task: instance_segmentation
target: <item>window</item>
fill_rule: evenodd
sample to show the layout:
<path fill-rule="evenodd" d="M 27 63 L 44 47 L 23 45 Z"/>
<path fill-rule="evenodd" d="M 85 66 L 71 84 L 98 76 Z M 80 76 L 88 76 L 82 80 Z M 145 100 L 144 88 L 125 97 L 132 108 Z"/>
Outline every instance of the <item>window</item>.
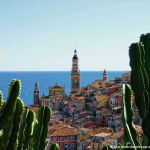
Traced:
<path fill-rule="evenodd" d="M 57 141 L 58 141 L 58 137 L 54 137 L 54 140 Z"/>
<path fill-rule="evenodd" d="M 73 135 L 72 134 L 71 139 L 74 139 L 76 137 Z"/>
<path fill-rule="evenodd" d="M 68 144 L 64 144 L 64 150 L 68 150 Z"/>
<path fill-rule="evenodd" d="M 74 143 L 72 143 L 71 146 L 72 146 L 72 150 L 76 149 L 75 148 Z"/>

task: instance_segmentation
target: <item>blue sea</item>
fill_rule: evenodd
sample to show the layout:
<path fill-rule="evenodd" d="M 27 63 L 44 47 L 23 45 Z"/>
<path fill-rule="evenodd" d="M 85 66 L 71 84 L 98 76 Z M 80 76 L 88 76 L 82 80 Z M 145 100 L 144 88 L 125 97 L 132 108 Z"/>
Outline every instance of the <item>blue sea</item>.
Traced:
<path fill-rule="evenodd" d="M 63 86 L 65 85 L 65 88 L 66 94 L 69 94 L 71 89 L 71 72 L 67 71 L 66 72 L 60 71 L 52 71 L 48 72 L 0 72 L 0 90 L 2 91 L 4 99 L 8 98 L 7 97 L 8 90 L 9 84 L 12 79 L 20 79 L 22 83 L 21 97 L 26 105 L 33 104 L 33 97 L 34 83 L 37 81 L 39 83 L 40 89 L 40 95 L 48 95 L 48 90 L 49 86 L 52 86 L 56 84 Z M 102 76 L 103 72 L 101 71 L 81 71 L 80 73 L 81 87 L 85 86 L 89 84 L 98 79 L 102 79 Z M 112 80 L 116 78 L 114 77 L 121 77 L 123 73 L 127 72 L 125 71 L 108 71 L 108 80 Z"/>

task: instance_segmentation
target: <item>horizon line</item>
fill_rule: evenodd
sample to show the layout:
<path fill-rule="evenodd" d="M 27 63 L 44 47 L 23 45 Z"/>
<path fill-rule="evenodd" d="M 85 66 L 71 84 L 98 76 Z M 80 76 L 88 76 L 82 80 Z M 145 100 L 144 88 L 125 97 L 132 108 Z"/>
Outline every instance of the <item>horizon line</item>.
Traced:
<path fill-rule="evenodd" d="M 72 72 L 69 70 L 1 70 L 0 72 Z M 80 72 L 102 72 L 105 70 L 80 70 Z M 107 72 L 116 71 L 126 71 L 127 72 L 132 70 L 106 70 Z"/>

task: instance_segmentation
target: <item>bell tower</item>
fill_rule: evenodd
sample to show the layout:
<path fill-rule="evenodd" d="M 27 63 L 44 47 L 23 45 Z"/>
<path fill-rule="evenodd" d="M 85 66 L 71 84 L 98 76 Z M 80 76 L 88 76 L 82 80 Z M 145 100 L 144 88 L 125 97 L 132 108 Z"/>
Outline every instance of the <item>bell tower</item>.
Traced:
<path fill-rule="evenodd" d="M 107 81 L 107 74 L 106 69 L 104 69 L 103 76 L 103 81 Z"/>
<path fill-rule="evenodd" d="M 36 104 L 40 105 L 40 94 L 38 82 L 36 82 L 34 86 L 34 105 L 36 105 Z"/>
<path fill-rule="evenodd" d="M 72 64 L 71 79 L 71 93 L 75 93 L 79 91 L 80 87 L 80 75 L 79 66 L 79 62 L 76 49 L 74 51 L 74 55 L 72 59 Z"/>

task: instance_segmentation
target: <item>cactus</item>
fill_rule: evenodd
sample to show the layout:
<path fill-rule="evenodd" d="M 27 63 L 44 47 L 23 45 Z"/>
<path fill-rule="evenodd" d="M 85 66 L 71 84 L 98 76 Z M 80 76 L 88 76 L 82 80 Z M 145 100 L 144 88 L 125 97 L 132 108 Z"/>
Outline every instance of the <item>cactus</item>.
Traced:
<path fill-rule="evenodd" d="M 39 117 L 38 122 L 36 121 L 34 117 L 35 117 L 34 112 L 28 109 L 23 112 L 21 125 L 20 126 L 20 134 L 18 140 L 19 143 L 18 148 L 17 150 L 26 149 L 41 150 L 45 150 L 45 148 L 47 145 L 46 139 L 47 137 L 48 125 L 50 118 L 50 112 L 51 112 L 49 107 L 47 106 L 42 106 L 39 110 Z"/>
<path fill-rule="evenodd" d="M 46 147 L 47 143 L 47 139 L 48 127 L 51 114 L 50 109 L 48 106 L 45 106 L 45 108 L 43 120 L 43 128 L 41 136 L 40 145 L 39 150 L 44 149 Z"/>
<path fill-rule="evenodd" d="M 24 106 L 21 99 L 18 98 L 17 101 L 16 106 L 16 110 L 14 114 L 13 123 L 12 131 L 9 139 L 9 143 L 7 149 L 15 150 L 16 146 L 17 133 L 19 126 L 19 124 L 22 112 L 23 112 Z"/>
<path fill-rule="evenodd" d="M 20 92 L 21 82 L 17 80 L 13 80 L 10 85 L 9 90 L 7 101 L 3 101 L 2 94 L 1 92 L 0 95 L 0 149 L 7 150 L 36 150 L 45 150 L 45 149 L 47 145 L 47 138 L 48 126 L 51 114 L 51 109 L 47 106 L 43 106 L 39 109 L 38 120 L 37 122 L 35 115 L 33 111 L 28 109 L 25 109 L 21 99 L 19 97 Z M 58 144 L 57 147 L 59 147 Z"/>
<path fill-rule="evenodd" d="M 26 118 L 26 126 L 24 130 L 24 138 L 25 136 L 24 141 L 23 149 L 29 149 L 30 145 L 30 141 L 32 137 L 33 133 L 34 123 L 34 114 L 32 110 L 29 110 Z"/>
<path fill-rule="evenodd" d="M 49 150 L 59 150 L 59 145 L 57 144 L 52 144 L 51 143 L 50 148 Z"/>
<path fill-rule="evenodd" d="M 144 136 L 148 142 L 147 145 L 150 145 L 150 134 L 149 130 L 150 122 L 150 35 L 149 33 L 145 35 L 141 35 L 140 42 L 131 44 L 129 51 L 130 60 L 131 72 L 131 86 L 133 91 L 135 95 L 135 101 L 139 111 L 139 113 L 142 119 L 142 127 L 144 132 Z"/>
<path fill-rule="evenodd" d="M 34 134 L 34 144 L 33 148 L 39 150 L 41 150 L 45 148 L 47 144 L 46 137 L 47 139 L 48 125 L 51 113 L 50 108 L 48 106 L 44 106 L 40 108 L 39 111 L 38 118 L 38 122 L 35 127 Z M 42 140 L 39 140 L 40 139 Z"/>
<path fill-rule="evenodd" d="M 4 103 L 3 99 L 2 101 L 2 95 L 1 98 L 1 104 L 3 101 L 3 104 L 1 108 L 0 119 L 0 130 L 4 131 L 3 132 L 3 134 L 0 138 L 0 149 L 4 149 L 3 150 L 7 149 L 7 147 L 9 143 L 9 138 L 10 138 L 13 126 L 13 117 L 16 109 L 17 97 L 18 97 L 20 93 L 20 89 L 21 85 L 20 81 L 14 80 L 12 80 L 9 87 L 8 97 L 6 102 Z"/>
<path fill-rule="evenodd" d="M 26 126 L 26 121 L 27 115 L 29 110 L 27 109 L 25 109 L 22 114 L 21 117 L 20 125 L 18 139 L 18 143 L 17 150 L 21 150 L 23 146 L 24 136 L 25 138 L 24 131 L 24 130 Z"/>
<path fill-rule="evenodd" d="M 139 137 L 135 127 L 133 123 L 134 113 L 133 113 L 131 96 L 131 91 L 132 93 L 130 86 L 128 85 L 123 84 L 122 89 L 123 105 L 124 103 L 123 108 L 124 111 L 123 116 L 124 130 L 125 144 L 129 143 L 133 146 L 136 147 L 134 146 L 139 146 L 141 145 Z"/>
<path fill-rule="evenodd" d="M 3 101 L 3 95 L 2 95 L 2 92 L 0 91 L 0 110 L 1 110 L 1 108 L 3 107 L 3 103 L 5 102 Z M 1 111 L 0 111 L 1 112 Z"/>
<path fill-rule="evenodd" d="M 12 117 L 14 113 L 16 105 L 17 97 L 18 97 L 20 93 L 20 89 L 21 85 L 20 81 L 14 80 L 12 80 L 11 84 L 10 84 L 8 96 L 7 101 L 0 115 L 0 130 L 4 128 L 5 126 L 9 121 Z"/>
<path fill-rule="evenodd" d="M 44 111 L 44 107 L 42 107 L 39 109 L 38 116 L 38 123 L 37 121 L 35 126 L 34 133 L 34 138 L 33 136 L 34 140 L 34 146 L 33 144 L 34 149 L 37 149 L 38 150 L 39 146 L 40 143 L 39 143 L 43 128 L 43 121 Z"/>

